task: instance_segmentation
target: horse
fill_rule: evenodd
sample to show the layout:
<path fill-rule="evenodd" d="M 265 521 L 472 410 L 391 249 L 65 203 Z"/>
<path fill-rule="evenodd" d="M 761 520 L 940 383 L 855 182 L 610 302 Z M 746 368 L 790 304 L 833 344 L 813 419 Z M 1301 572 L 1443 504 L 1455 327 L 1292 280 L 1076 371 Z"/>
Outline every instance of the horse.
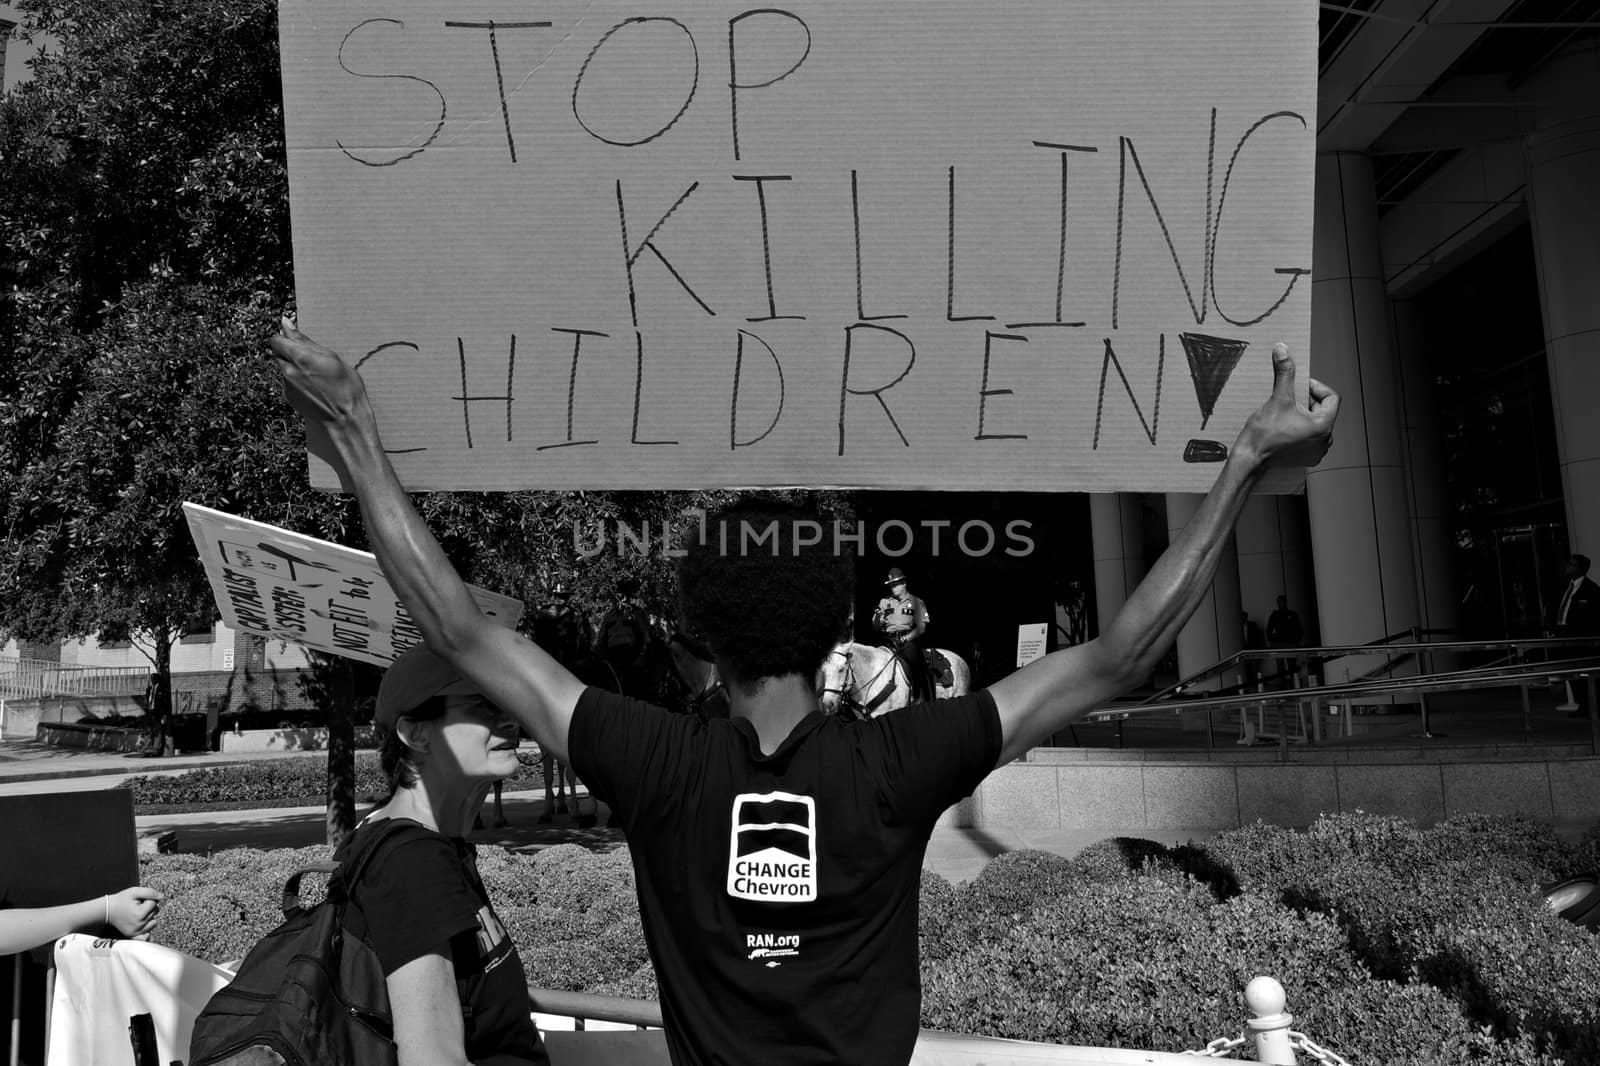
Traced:
<path fill-rule="evenodd" d="M 660 689 L 662 706 L 675 711 L 711 718 L 728 716 L 728 698 L 714 662 L 706 657 L 710 654 L 679 633 L 673 633 L 667 644 L 671 665 L 669 675 Z"/>
<path fill-rule="evenodd" d="M 818 676 L 818 694 L 825 713 L 848 712 L 862 718 L 871 718 L 911 703 L 911 689 L 903 663 L 892 649 L 848 641 L 835 646 L 826 658 Z M 935 670 L 935 698 L 946 698 L 965 694 L 969 689 L 970 673 L 967 662 L 949 649 L 932 649 L 948 663 L 948 671 Z"/>

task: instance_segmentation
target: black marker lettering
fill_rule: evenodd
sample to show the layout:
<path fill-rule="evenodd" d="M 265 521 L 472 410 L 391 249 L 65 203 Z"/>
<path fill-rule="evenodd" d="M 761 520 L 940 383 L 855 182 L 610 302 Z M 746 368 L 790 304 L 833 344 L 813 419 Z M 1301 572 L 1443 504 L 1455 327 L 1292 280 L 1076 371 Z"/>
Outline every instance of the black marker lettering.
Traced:
<path fill-rule="evenodd" d="M 575 440 L 573 436 L 573 426 L 575 395 L 578 365 L 581 352 L 582 338 L 586 336 L 608 337 L 608 334 L 589 330 L 552 327 L 552 332 L 569 333 L 574 336 L 572 355 L 570 364 L 566 420 L 566 439 L 558 443 L 538 446 L 537 450 L 596 444 L 597 440 Z"/>
<path fill-rule="evenodd" d="M 995 395 L 1012 395 L 1014 390 L 1010 389 L 989 389 L 989 380 L 992 342 L 996 339 L 1010 341 L 1027 342 L 1028 338 L 1021 336 L 986 331 L 985 338 L 982 379 L 979 395 L 978 431 L 973 440 L 1028 439 L 1028 434 L 994 434 L 985 432 L 985 421 L 987 397 Z"/>
<path fill-rule="evenodd" d="M 331 628 L 332 643 L 340 650 L 364 652 L 368 650 L 367 630 L 361 629 L 353 629 L 336 623 Z"/>
<path fill-rule="evenodd" d="M 359 360 L 355 363 L 354 368 L 359 371 L 365 363 L 374 356 L 391 348 L 407 348 L 414 352 L 420 351 L 419 347 L 414 343 L 406 341 L 397 341 L 381 344 L 368 352 Z M 408 448 L 384 448 L 385 454 L 406 454 L 428 450 L 427 446 Z"/>
<path fill-rule="evenodd" d="M 1212 108 L 1210 143 L 1207 162 L 1207 192 L 1205 238 L 1202 254 L 1202 276 L 1198 304 L 1195 299 L 1165 219 L 1131 140 L 1125 137 L 1119 137 L 1119 165 L 1118 198 L 1112 305 L 1112 329 L 1118 328 L 1120 284 L 1127 176 L 1127 162 L 1131 160 L 1165 242 L 1196 324 L 1204 324 L 1207 310 L 1206 294 L 1211 286 L 1211 193 L 1215 138 L 1216 111 Z"/>
<path fill-rule="evenodd" d="M 242 627 L 264 632 L 271 631 L 259 590 L 254 580 L 250 575 L 237 572 L 230 568 L 223 567 L 224 584 L 238 621 Z"/>
<path fill-rule="evenodd" d="M 983 314 L 957 316 L 954 312 L 955 271 L 956 265 L 955 218 L 955 167 L 950 165 L 948 173 L 947 270 L 947 296 L 946 319 L 952 322 L 961 321 L 992 320 L 996 316 Z"/>
<path fill-rule="evenodd" d="M 636 373 L 632 428 L 630 442 L 637 445 L 675 445 L 680 442 L 674 440 L 641 440 L 638 435 L 639 431 L 642 390 L 644 356 L 642 334 L 636 331 Z"/>
<path fill-rule="evenodd" d="M 799 315 L 778 315 L 776 307 L 772 273 L 770 237 L 767 206 L 763 183 L 769 181 L 791 181 L 793 176 L 786 175 L 752 176 L 733 175 L 733 180 L 752 182 L 756 184 L 759 212 L 760 210 L 768 310 L 766 317 L 751 317 L 746 321 L 757 322 L 784 319 L 802 320 L 807 316 Z"/>
<path fill-rule="evenodd" d="M 848 395 L 872 396 L 883 410 L 903 445 L 909 447 L 909 442 L 881 394 L 899 383 L 909 374 L 915 363 L 915 347 L 908 336 L 890 327 L 874 325 L 870 323 L 856 323 L 846 328 L 846 340 L 841 381 L 838 454 L 843 456 L 845 447 L 845 414 Z M 908 355 L 905 367 L 893 380 L 876 388 L 860 389 L 852 387 L 850 381 L 851 362 L 856 331 L 871 329 L 899 338 L 905 344 Z"/>
<path fill-rule="evenodd" d="M 1067 250 L 1068 188 L 1068 152 L 1097 153 L 1098 147 L 1071 145 L 1040 141 L 1033 141 L 1034 146 L 1058 151 L 1060 158 L 1060 188 L 1059 233 L 1054 320 L 1047 322 L 1029 322 L 1009 323 L 1005 328 L 1014 330 L 1052 326 L 1065 327 L 1081 327 L 1087 324 L 1082 321 L 1063 321 L 1065 263 Z"/>
<path fill-rule="evenodd" d="M 902 319 L 908 316 L 901 314 L 868 315 L 864 308 L 861 229 L 857 171 L 851 170 L 851 198 L 854 239 L 857 317 L 859 321 L 865 322 L 888 319 Z"/>
<path fill-rule="evenodd" d="M 744 12 L 729 20 L 728 50 L 729 62 L 730 111 L 733 157 L 735 161 L 741 160 L 741 145 L 739 125 L 739 90 L 752 89 L 769 87 L 793 74 L 808 57 L 812 42 L 809 28 L 800 17 L 790 12 L 776 9 L 756 9 Z M 736 29 L 741 22 L 758 15 L 774 16 L 791 20 L 805 34 L 805 43 L 800 55 L 789 67 L 775 76 L 760 81 L 740 82 L 737 73 Z"/>
<path fill-rule="evenodd" d="M 498 49 L 497 30 L 514 29 L 550 28 L 551 22 L 470 22 L 446 21 L 443 26 L 450 28 L 487 29 L 495 80 L 511 162 L 518 161 L 505 90 L 501 61 Z"/>
<path fill-rule="evenodd" d="M 730 451 L 755 444 L 766 438 L 776 426 L 782 413 L 785 387 L 782 365 L 772 348 L 758 336 L 742 329 L 738 331 L 735 368 L 730 408 Z M 765 349 L 777 370 L 779 389 L 777 408 L 767 428 L 752 440 L 744 441 L 738 440 L 738 415 L 743 363 L 744 343 L 747 336 Z"/>
<path fill-rule="evenodd" d="M 1303 128 L 1308 128 L 1305 118 L 1297 113 L 1288 110 L 1269 114 L 1258 120 L 1240 137 L 1231 156 L 1217 204 L 1215 227 L 1208 254 L 1214 261 L 1216 236 L 1221 231 L 1223 213 L 1234 168 L 1245 145 L 1254 134 L 1266 124 L 1276 119 L 1294 119 Z M 1249 326 L 1260 322 L 1271 315 L 1286 301 L 1300 277 L 1311 273 L 1309 268 L 1276 268 L 1275 273 L 1289 275 L 1288 284 L 1276 300 L 1257 316 L 1241 320 L 1231 317 L 1217 302 L 1215 290 L 1215 272 L 1213 266 L 1207 265 L 1208 289 L 1211 301 L 1223 319 L 1236 326 Z"/>
<path fill-rule="evenodd" d="M 505 402 L 506 443 L 512 442 L 512 420 L 513 386 L 516 350 L 516 337 L 513 333 L 510 338 L 506 392 L 502 395 L 471 395 L 468 390 L 463 338 L 458 337 L 458 352 L 460 371 L 461 395 L 448 397 L 461 402 L 467 448 L 474 448 L 469 404 L 476 402 Z"/>
<path fill-rule="evenodd" d="M 1138 418 L 1145 434 L 1151 445 L 1156 445 L 1159 426 L 1159 413 L 1164 373 L 1164 333 L 1159 340 L 1154 406 L 1151 419 L 1147 422 L 1138 399 L 1135 395 L 1109 338 L 1104 339 L 1104 355 L 1099 387 L 1092 449 L 1097 451 L 1100 440 L 1108 369 L 1114 367 Z"/>
<path fill-rule="evenodd" d="M 396 655 L 424 642 L 420 630 L 408 614 L 404 605 L 397 602 L 395 616 L 390 636 L 390 642 Z"/>
<path fill-rule="evenodd" d="M 634 17 L 617 24 L 603 35 L 585 59 L 574 82 L 571 100 L 573 114 L 580 126 L 595 139 L 607 144 L 622 147 L 631 147 L 649 143 L 666 133 L 687 111 L 697 90 L 699 69 L 697 46 L 691 32 L 678 20 L 666 17 Z M 592 63 L 602 48 L 620 31 L 628 27 L 637 27 L 648 23 L 663 23 L 678 28 L 687 42 L 692 69 L 689 87 L 680 106 L 672 116 L 652 131 L 639 136 L 614 131 L 610 137 L 600 132 L 586 120 L 580 110 L 579 98 L 585 78 Z"/>
<path fill-rule="evenodd" d="M 429 147 L 439 135 L 445 123 L 447 108 L 445 97 L 434 83 L 418 76 L 405 74 L 376 74 L 353 70 L 345 61 L 345 47 L 356 33 L 364 27 L 375 24 L 387 24 L 405 28 L 401 20 L 386 18 L 366 19 L 351 29 L 340 42 L 337 59 L 341 68 L 353 76 L 362 78 L 393 79 L 412 81 L 427 86 L 439 98 L 439 116 L 435 127 L 421 146 L 388 159 L 371 159 L 356 155 L 346 147 L 342 141 L 336 140 L 336 144 L 347 157 L 362 165 L 374 167 L 390 166 L 418 155 Z"/>
<path fill-rule="evenodd" d="M 634 269 L 635 264 L 645 249 L 650 250 L 680 285 L 708 315 L 715 316 L 716 312 L 710 308 L 688 284 L 653 242 L 656 235 L 676 211 L 698 188 L 699 182 L 692 183 L 672 206 L 659 219 L 636 249 L 629 247 L 627 218 L 620 179 L 615 183 L 625 267 L 627 276 L 632 323 L 637 331 L 639 324 Z"/>
<path fill-rule="evenodd" d="M 296 590 L 280 586 L 273 589 L 271 595 L 275 627 L 281 630 L 289 630 L 304 635 L 307 630 L 305 618 L 306 601 Z"/>

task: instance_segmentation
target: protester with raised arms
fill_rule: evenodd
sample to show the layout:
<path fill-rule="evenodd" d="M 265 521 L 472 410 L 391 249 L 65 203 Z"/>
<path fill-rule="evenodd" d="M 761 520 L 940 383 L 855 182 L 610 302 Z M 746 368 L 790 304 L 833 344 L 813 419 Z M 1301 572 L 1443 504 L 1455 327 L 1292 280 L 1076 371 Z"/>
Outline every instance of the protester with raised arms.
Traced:
<path fill-rule="evenodd" d="M 380 563 L 434 651 L 496 704 L 514 714 L 537 741 L 570 761 L 628 834 L 646 936 L 658 975 L 667 1037 L 674 1063 L 907 1063 L 916 1038 L 919 1010 L 917 895 L 925 846 L 940 813 L 990 773 L 1145 677 L 1202 598 L 1249 493 L 1269 468 L 1315 464 L 1327 450 L 1339 400 L 1329 388 L 1312 381 L 1309 407 L 1297 402 L 1292 361 L 1283 347 L 1274 348 L 1274 387 L 1265 404 L 1247 420 L 1203 504 L 1098 639 L 1050 654 L 978 693 L 856 723 L 818 713 L 814 672 L 837 638 L 852 599 L 853 563 L 813 537 L 807 515 L 764 507 L 712 516 L 680 565 L 683 622 L 712 652 L 729 693 L 731 718 L 711 721 L 665 712 L 585 686 L 535 643 L 484 618 L 414 508 L 385 455 L 361 379 L 341 358 L 288 325 L 270 345 L 281 362 L 290 400 L 307 420 L 310 444 L 356 495 Z M 737 530 L 749 522 L 778 530 L 778 545 L 743 554 Z"/>

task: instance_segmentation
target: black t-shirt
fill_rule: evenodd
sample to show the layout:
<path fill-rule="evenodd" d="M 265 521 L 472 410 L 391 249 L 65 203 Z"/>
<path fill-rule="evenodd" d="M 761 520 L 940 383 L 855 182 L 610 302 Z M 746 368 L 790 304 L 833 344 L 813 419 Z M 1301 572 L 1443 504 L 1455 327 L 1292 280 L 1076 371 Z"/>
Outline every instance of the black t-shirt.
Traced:
<path fill-rule="evenodd" d="M 494 912 L 476 869 L 474 846 L 460 839 L 447 837 L 407 819 L 408 828 L 383 841 L 356 885 L 349 889 L 353 906 L 346 910 L 346 928 L 373 948 L 386 975 L 424 955 L 437 952 L 453 960 L 463 1007 L 467 1058 L 478 1066 L 544 1066 L 549 1060 L 532 1020 L 525 973 L 514 945 Z M 359 826 L 339 851 L 340 861 L 385 827 L 384 820 Z"/>
<path fill-rule="evenodd" d="M 669 1048 L 677 1066 L 766 1066 L 837 1063 L 893 1066 L 909 1062 L 919 1025 L 918 890 L 926 843 L 941 812 L 971 791 L 993 769 L 1001 751 L 1001 730 L 993 699 L 987 692 L 910 707 L 872 720 L 852 722 L 816 713 L 801 721 L 772 755 L 762 755 L 755 728 L 742 719 L 707 720 L 679 715 L 590 688 L 581 695 L 567 738 L 573 767 L 628 834 L 647 944 L 659 978 Z"/>

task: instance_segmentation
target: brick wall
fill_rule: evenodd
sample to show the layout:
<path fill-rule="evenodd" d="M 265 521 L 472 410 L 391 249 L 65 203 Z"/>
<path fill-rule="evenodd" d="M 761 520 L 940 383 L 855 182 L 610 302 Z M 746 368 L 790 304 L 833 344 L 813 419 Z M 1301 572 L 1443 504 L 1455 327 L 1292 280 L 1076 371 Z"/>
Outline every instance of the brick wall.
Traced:
<path fill-rule="evenodd" d="M 295 669 L 247 668 L 239 667 L 232 671 L 200 671 L 173 675 L 173 703 L 175 713 L 228 713 L 251 710 L 291 713 L 312 709 L 297 683 L 300 671 Z"/>

